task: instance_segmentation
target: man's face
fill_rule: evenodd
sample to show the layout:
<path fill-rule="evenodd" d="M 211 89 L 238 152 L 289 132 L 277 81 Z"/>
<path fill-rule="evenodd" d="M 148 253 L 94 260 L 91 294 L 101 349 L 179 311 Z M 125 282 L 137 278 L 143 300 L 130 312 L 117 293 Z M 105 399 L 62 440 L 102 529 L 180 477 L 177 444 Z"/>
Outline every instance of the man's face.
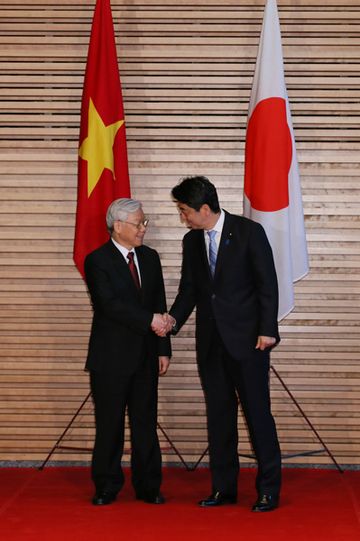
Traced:
<path fill-rule="evenodd" d="M 142 222 L 146 219 L 141 208 L 136 211 L 128 214 L 126 221 L 116 221 L 114 225 L 113 239 L 123 246 L 129 249 L 140 246 L 142 245 L 146 230 L 146 226 L 144 226 Z"/>
<path fill-rule="evenodd" d="M 179 213 L 181 223 L 185 223 L 188 228 L 193 229 L 204 229 L 206 217 L 204 211 L 204 205 L 197 211 L 191 207 L 185 204 L 180 202 L 175 202 Z"/>

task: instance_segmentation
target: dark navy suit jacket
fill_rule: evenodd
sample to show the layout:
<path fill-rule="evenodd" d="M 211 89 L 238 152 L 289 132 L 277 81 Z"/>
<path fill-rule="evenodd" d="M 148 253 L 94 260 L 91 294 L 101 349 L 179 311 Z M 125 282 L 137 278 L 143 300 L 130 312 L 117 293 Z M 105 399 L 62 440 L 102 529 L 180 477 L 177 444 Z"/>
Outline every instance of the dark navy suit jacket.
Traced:
<path fill-rule="evenodd" d="M 218 252 L 214 278 L 212 278 L 208 263 L 203 230 L 192 230 L 186 234 L 183 240 L 183 259 L 181 277 L 178 294 L 169 313 L 177 320 L 176 332 L 183 325 L 196 306 L 196 345 L 199 363 L 205 359 L 209 349 L 214 331 L 216 327 L 227 350 L 233 358 L 238 359 L 248 351 L 253 351 L 259 335 L 270 336 L 280 340 L 277 321 L 278 309 L 278 286 L 271 248 L 264 231 L 261 225 L 251 220 L 225 212 L 225 219 Z"/>

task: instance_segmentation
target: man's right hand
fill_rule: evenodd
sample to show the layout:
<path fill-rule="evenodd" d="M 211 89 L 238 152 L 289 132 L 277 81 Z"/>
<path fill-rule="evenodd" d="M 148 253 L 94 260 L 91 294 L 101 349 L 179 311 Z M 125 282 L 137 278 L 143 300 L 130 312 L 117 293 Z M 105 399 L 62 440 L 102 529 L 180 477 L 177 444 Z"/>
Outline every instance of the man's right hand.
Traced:
<path fill-rule="evenodd" d="M 154 314 L 153 319 L 151 325 L 152 330 L 160 337 L 165 337 L 172 329 L 174 324 L 176 323 L 174 318 L 166 313 L 164 314 Z"/>

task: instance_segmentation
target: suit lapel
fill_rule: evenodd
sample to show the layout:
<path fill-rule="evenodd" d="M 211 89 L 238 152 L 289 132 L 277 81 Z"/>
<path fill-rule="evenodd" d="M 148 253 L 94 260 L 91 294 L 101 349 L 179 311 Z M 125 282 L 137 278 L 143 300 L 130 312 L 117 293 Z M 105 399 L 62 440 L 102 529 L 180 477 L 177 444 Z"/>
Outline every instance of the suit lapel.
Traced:
<path fill-rule="evenodd" d="M 148 279 L 150 273 L 146 271 L 147 263 L 147 259 L 144 255 L 144 251 L 140 248 L 135 248 L 135 250 L 139 266 L 140 272 L 141 286 L 142 298 L 147 291 Z"/>
<path fill-rule="evenodd" d="M 211 280 L 213 279 L 211 274 L 206 247 L 204 235 L 204 230 L 198 230 L 197 232 L 198 234 L 196 254 L 200 255 L 201 263 L 205 269 L 205 272 L 210 281 Z"/>

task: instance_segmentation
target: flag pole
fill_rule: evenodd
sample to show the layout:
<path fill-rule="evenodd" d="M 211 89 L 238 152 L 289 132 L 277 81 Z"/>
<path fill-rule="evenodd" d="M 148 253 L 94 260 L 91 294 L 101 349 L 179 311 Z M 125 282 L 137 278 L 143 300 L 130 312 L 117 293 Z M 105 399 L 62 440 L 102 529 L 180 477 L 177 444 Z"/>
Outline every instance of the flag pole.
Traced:
<path fill-rule="evenodd" d="M 82 97 L 78 163 L 78 191 L 74 247 L 74 261 L 80 273 L 84 278 L 84 258 L 91 252 L 107 241 L 109 237 L 105 219 L 108 206 L 117 198 L 130 197 L 130 187 L 125 127 L 125 120 L 113 22 L 110 0 L 97 0 L 95 7 L 90 37 Z M 58 439 L 39 469 L 43 469 L 55 450 L 60 448 L 61 442 L 90 397 L 90 392 L 85 398 Z M 164 430 L 158 422 L 158 427 L 186 468 L 186 462 Z M 90 450 L 66 446 L 70 450 Z"/>

